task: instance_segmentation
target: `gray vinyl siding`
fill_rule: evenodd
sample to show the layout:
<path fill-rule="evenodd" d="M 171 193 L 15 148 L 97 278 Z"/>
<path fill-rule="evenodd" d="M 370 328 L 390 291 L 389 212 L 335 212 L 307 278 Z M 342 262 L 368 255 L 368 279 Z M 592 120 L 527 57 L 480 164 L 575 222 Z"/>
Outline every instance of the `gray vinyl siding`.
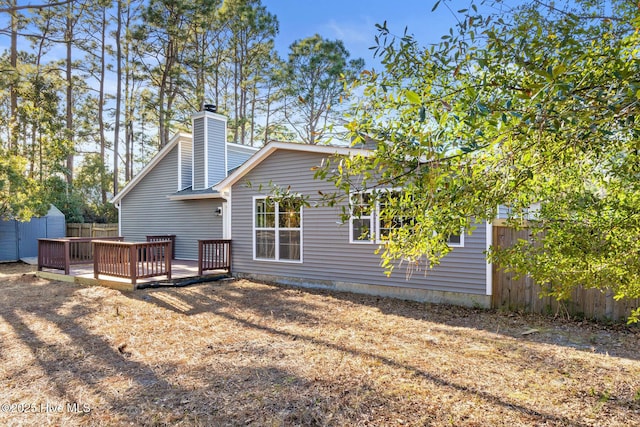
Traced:
<path fill-rule="evenodd" d="M 252 156 L 253 152 L 248 151 L 245 149 L 236 147 L 230 144 L 227 144 L 227 166 L 229 171 L 236 168 L 242 164 Z"/>
<path fill-rule="evenodd" d="M 207 133 L 208 149 L 207 153 L 208 159 L 208 172 L 209 176 L 208 185 L 211 186 L 225 178 L 227 170 L 225 163 L 226 140 L 225 139 L 226 135 L 225 122 L 219 119 L 211 117 L 207 117 Z"/>
<path fill-rule="evenodd" d="M 176 190 L 182 190 L 188 187 L 192 186 L 192 141 L 180 141 L 181 159 L 181 186 Z"/>
<path fill-rule="evenodd" d="M 303 226 L 302 263 L 291 263 L 253 260 L 253 196 L 266 195 L 271 183 L 285 187 L 291 186 L 291 191 L 309 195 L 312 200 L 318 198 L 318 190 L 325 192 L 336 191 L 331 183 L 312 179 L 314 174 L 311 168 L 320 164 L 322 156 L 318 154 L 280 150 L 271 155 L 232 187 L 232 218 L 233 266 L 234 274 L 258 274 L 312 280 L 413 288 L 438 291 L 485 295 L 487 265 L 483 253 L 486 247 L 486 227 L 480 223 L 472 235 L 465 235 L 464 247 L 455 249 L 442 260 L 441 264 L 428 272 L 414 272 L 408 280 L 405 267 L 398 267 L 389 278 L 380 266 L 380 256 L 374 253 L 378 244 L 349 244 L 349 224 L 339 224 L 341 212 L 340 207 L 303 207 Z"/>
<path fill-rule="evenodd" d="M 205 150 L 203 142 L 204 140 L 204 118 L 198 118 L 193 121 L 193 166 L 193 189 L 205 189 Z"/>
<path fill-rule="evenodd" d="M 216 215 L 216 208 L 221 207 L 221 200 L 215 199 L 193 200 L 169 200 L 166 196 L 175 192 L 177 184 L 177 176 L 178 146 L 176 146 L 122 199 L 120 211 L 121 225 L 121 235 L 128 241 L 145 241 L 147 235 L 164 234 L 176 234 L 176 257 L 180 259 L 187 259 L 196 260 L 198 254 L 197 239 L 222 238 L 222 218 Z"/>

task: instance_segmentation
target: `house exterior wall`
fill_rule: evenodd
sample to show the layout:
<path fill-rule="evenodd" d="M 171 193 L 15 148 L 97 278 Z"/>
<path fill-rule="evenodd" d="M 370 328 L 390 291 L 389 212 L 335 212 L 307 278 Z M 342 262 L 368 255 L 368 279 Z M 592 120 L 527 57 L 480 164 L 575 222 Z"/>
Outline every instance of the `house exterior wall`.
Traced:
<path fill-rule="evenodd" d="M 204 118 L 196 118 L 193 122 L 193 142 L 194 140 L 193 148 L 193 189 L 205 189 L 205 145 L 197 142 L 204 140 L 205 127 Z"/>
<path fill-rule="evenodd" d="M 120 234 L 128 241 L 145 241 L 147 235 L 166 234 L 176 234 L 176 257 L 180 259 L 187 259 L 196 260 L 198 254 L 197 239 L 222 238 L 222 218 L 216 215 L 216 208 L 221 207 L 221 200 L 213 199 L 187 200 L 169 200 L 166 196 L 176 192 L 178 173 L 178 153 L 179 145 L 177 145 L 120 201 Z"/>
<path fill-rule="evenodd" d="M 341 224 L 341 207 L 303 207 L 302 232 L 302 263 L 297 263 L 253 260 L 253 210 L 254 196 L 268 195 L 270 183 L 284 187 L 291 186 L 291 191 L 309 195 L 312 200 L 318 198 L 318 190 L 328 193 L 336 190 L 331 183 L 314 179 L 311 168 L 319 165 L 324 155 L 320 154 L 279 150 L 267 158 L 262 163 L 233 185 L 231 190 L 232 208 L 233 271 L 236 275 L 304 285 L 325 285 L 332 288 L 385 295 L 425 301 L 477 304 L 487 307 L 489 303 L 486 290 L 487 265 L 483 253 L 486 248 L 486 227 L 480 223 L 471 235 L 464 235 L 464 247 L 457 247 L 442 260 L 441 264 L 428 272 L 414 272 L 408 280 L 404 266 L 397 267 L 388 278 L 380 266 L 380 256 L 373 253 L 379 245 L 349 243 L 349 223 Z"/>
<path fill-rule="evenodd" d="M 207 112 L 200 112 L 193 120 L 193 189 L 199 190 L 210 187 L 221 180 L 226 177 L 227 170 L 226 149 L 226 121 L 223 116 Z"/>
<path fill-rule="evenodd" d="M 176 189 L 179 191 L 192 186 L 193 159 L 192 158 L 192 141 L 187 140 L 183 140 L 179 143 L 180 155 L 180 160 L 181 166 L 180 170 L 181 176 L 181 181 Z"/>
<path fill-rule="evenodd" d="M 227 170 L 226 159 L 226 122 L 217 118 L 204 115 L 207 121 L 206 136 L 205 144 L 208 144 L 207 154 L 208 170 L 208 179 L 207 186 L 211 186 L 215 184 L 226 177 Z M 199 141 L 197 138 L 193 141 Z"/>
<path fill-rule="evenodd" d="M 238 167 L 247 160 L 254 154 L 254 151 L 249 151 L 244 147 L 239 147 L 235 144 L 227 144 L 227 163 L 228 171 Z"/>

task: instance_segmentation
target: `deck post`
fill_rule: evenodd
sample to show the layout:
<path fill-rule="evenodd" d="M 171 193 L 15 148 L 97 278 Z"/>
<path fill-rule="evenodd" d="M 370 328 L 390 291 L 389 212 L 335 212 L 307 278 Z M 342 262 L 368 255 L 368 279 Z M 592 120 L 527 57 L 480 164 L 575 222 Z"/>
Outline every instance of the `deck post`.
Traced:
<path fill-rule="evenodd" d="M 198 275 L 202 277 L 203 271 L 203 242 L 202 240 L 198 240 Z"/>
<path fill-rule="evenodd" d="M 71 260 L 70 257 L 70 241 L 65 239 L 64 244 L 64 255 L 65 275 L 69 275 L 70 269 Z"/>
<path fill-rule="evenodd" d="M 94 278 L 98 280 L 99 272 L 99 261 L 100 253 L 99 246 L 92 242 L 91 244 L 92 246 L 93 256 L 94 274 Z"/>
<path fill-rule="evenodd" d="M 170 280 L 171 278 L 172 273 L 172 269 L 173 247 L 173 241 L 169 239 L 168 250 L 169 251 L 165 251 L 165 268 L 167 272 L 167 279 Z"/>
<path fill-rule="evenodd" d="M 231 275 L 232 267 L 232 250 L 231 241 L 228 241 L 227 245 L 227 253 L 228 259 L 227 257 L 228 274 Z"/>
<path fill-rule="evenodd" d="M 129 248 L 130 275 L 132 283 L 135 288 L 137 276 L 136 271 L 137 273 L 138 253 L 138 249 L 137 245 L 130 245 Z"/>
<path fill-rule="evenodd" d="M 43 252 L 41 239 L 38 239 L 38 262 L 37 271 L 42 271 L 42 270 L 44 263 L 44 256 Z"/>

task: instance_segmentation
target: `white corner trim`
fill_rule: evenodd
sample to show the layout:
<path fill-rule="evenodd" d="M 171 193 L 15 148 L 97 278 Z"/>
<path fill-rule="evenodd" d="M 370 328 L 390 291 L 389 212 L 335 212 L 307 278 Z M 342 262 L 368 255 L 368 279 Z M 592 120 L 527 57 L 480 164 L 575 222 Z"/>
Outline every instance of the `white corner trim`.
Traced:
<path fill-rule="evenodd" d="M 493 274 L 493 268 L 492 263 L 487 260 L 486 271 L 486 295 L 492 296 Z M 486 221 L 486 251 L 487 255 L 493 243 L 493 226 L 491 221 Z"/>
<path fill-rule="evenodd" d="M 209 160 L 208 155 L 210 140 L 209 142 L 208 127 L 208 120 L 205 114 L 204 120 L 203 131 L 204 129 L 203 136 L 204 141 L 202 141 L 204 145 L 203 149 L 204 173 L 204 188 L 209 188 Z"/>
<path fill-rule="evenodd" d="M 122 236 L 122 217 L 121 202 L 119 202 L 115 204 L 115 205 L 118 211 L 118 236 Z"/>
<path fill-rule="evenodd" d="M 179 191 L 184 188 L 182 185 L 182 141 L 178 143 L 178 172 L 178 178 L 177 183 L 178 181 L 177 191 Z"/>

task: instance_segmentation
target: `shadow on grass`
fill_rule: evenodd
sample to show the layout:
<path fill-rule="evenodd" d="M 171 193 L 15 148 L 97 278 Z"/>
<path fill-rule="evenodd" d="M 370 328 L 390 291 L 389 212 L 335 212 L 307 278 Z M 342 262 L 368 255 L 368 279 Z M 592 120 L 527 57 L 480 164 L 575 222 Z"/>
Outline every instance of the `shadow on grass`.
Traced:
<path fill-rule="evenodd" d="M 4 288 L 0 300 L 0 320 L 4 320 L 12 329 L 17 338 L 30 349 L 30 355 L 35 362 L 28 367 L 30 376 L 38 369 L 42 370 L 52 385 L 59 401 L 47 401 L 57 405 L 71 403 L 87 404 L 85 393 L 76 394 L 73 389 L 81 384 L 106 401 L 108 406 L 113 409 L 126 420 L 134 421 L 141 405 L 136 404 L 129 391 L 134 390 L 138 392 L 158 385 L 164 388 L 171 388 L 170 384 L 155 374 L 154 370 L 144 364 L 129 359 L 126 354 L 100 336 L 87 331 L 77 320 L 92 312 L 88 308 L 77 305 L 70 307 L 63 307 L 62 303 L 71 300 L 78 287 L 64 283 L 50 283 L 45 286 L 55 286 L 55 298 L 48 298 L 51 290 L 43 288 L 43 284 L 10 289 Z M 118 390 L 114 393 L 108 393 L 98 385 L 103 380 L 110 376 L 115 376 L 121 372 L 136 372 L 130 379 L 131 383 L 130 390 Z M 72 344 L 48 344 L 45 336 L 49 333 L 56 334 L 56 340 L 62 339 Z M 43 330 L 35 329 L 31 320 L 45 321 Z M 46 402 L 28 402 L 38 405 Z"/>
<path fill-rule="evenodd" d="M 322 291 L 263 285 L 259 290 L 253 289 L 248 293 L 232 285 L 207 288 L 208 295 L 201 292 L 175 293 L 165 290 L 159 293 L 150 291 L 144 295 L 128 295 L 177 313 L 189 316 L 204 313 L 215 314 L 246 328 L 262 331 L 267 334 L 295 341 L 304 341 L 319 347 L 357 357 L 373 359 L 388 367 L 407 371 L 444 389 L 463 393 L 471 401 L 480 400 L 508 411 L 514 411 L 526 416 L 534 423 L 573 426 L 589 425 L 569 418 L 519 404 L 475 387 L 451 381 L 436 373 L 397 360 L 386 355 L 364 351 L 358 348 L 332 342 L 310 334 L 293 333 L 286 329 L 286 322 L 293 322 L 310 326 L 320 322 L 320 317 L 314 314 L 314 306 L 307 307 L 298 299 L 287 302 L 287 293 L 305 293 L 319 294 L 357 305 L 365 305 L 378 308 L 382 313 L 410 317 L 416 320 L 425 320 L 449 326 L 460 326 L 467 323 L 459 323 L 457 318 L 450 319 L 443 324 L 437 319 L 432 318 L 433 312 L 425 316 L 424 305 L 344 293 L 336 294 Z M 462 316 L 480 315 L 488 316 L 493 314 L 481 311 L 461 309 Z M 480 342 L 490 346 L 494 343 L 492 339 L 479 338 Z M 627 409 L 630 403 L 622 401 L 618 405 Z M 539 364 L 555 363 L 548 358 Z M 279 322 L 270 322 L 276 315 Z M 482 329 L 481 325 L 475 324 L 474 328 Z M 277 323 L 283 327 L 270 326 Z M 167 293 L 173 294 L 167 299 Z"/>
<path fill-rule="evenodd" d="M 0 318 L 10 325 L 16 337 L 30 349 L 30 354 L 55 388 L 55 393 L 68 402 L 82 402 L 83 396 L 77 390 L 80 383 L 105 403 L 100 405 L 115 415 L 106 424 L 132 423 L 142 425 L 182 423 L 191 424 L 261 425 L 278 423 L 282 425 L 315 425 L 330 424 L 332 410 L 358 421 L 370 408 L 337 407 L 342 401 L 333 397 L 333 385 L 302 378 L 285 369 L 266 363 L 259 366 L 234 366 L 232 356 L 223 359 L 229 364 L 210 372 L 200 364 L 191 375 L 201 378 L 203 383 L 197 388 L 186 387 L 172 377 L 182 368 L 172 361 L 156 366 L 133 360 L 105 337 L 86 329 L 81 322 L 83 317 L 92 314 L 95 309 L 77 300 L 75 293 L 82 287 L 55 283 L 5 288 L 0 296 Z M 263 285 L 250 290 L 233 283 L 224 282 L 220 284 L 202 285 L 180 290 L 168 288 L 121 294 L 127 297 L 188 317 L 210 313 L 243 327 L 290 341 L 304 341 L 322 349 L 373 360 L 384 366 L 408 372 L 447 391 L 461 393 L 470 401 L 478 401 L 505 411 L 522 414 L 532 424 L 577 426 L 590 425 L 539 408 L 522 405 L 476 387 L 453 381 L 435 371 L 405 362 L 388 353 L 365 351 L 353 343 L 337 343 L 310 333 L 296 333 L 287 328 L 289 323 L 303 324 L 310 332 L 317 325 L 333 321 L 319 314 L 333 299 L 346 303 L 345 310 L 365 307 L 388 316 L 398 316 L 423 322 L 433 328 L 453 326 L 447 333 L 462 333 L 458 326 L 514 336 L 511 332 L 493 330 L 495 325 L 483 317 L 496 315 L 482 311 L 435 306 L 353 294 Z M 49 345 L 43 331 L 35 330 L 30 315 L 52 324 L 71 345 Z M 367 396 L 370 402 L 385 407 L 384 397 L 372 383 L 360 379 L 356 392 Z M 121 391 L 107 390 L 102 385 L 109 377 L 118 375 L 126 377 L 132 384 Z M 540 360 L 535 366 L 554 365 L 555 360 Z M 322 295 L 325 306 L 307 295 Z M 489 347 L 493 342 L 489 337 L 479 340 Z M 629 403 L 621 400 L 612 403 L 623 407 Z M 3 357 L 8 357 L 7 348 L 0 347 Z"/>
<path fill-rule="evenodd" d="M 63 405 L 65 412 L 67 403 L 90 404 L 90 414 L 51 414 L 35 413 L 15 414 L 9 421 L 21 425 L 74 425 L 79 424 L 102 425 L 324 425 L 332 413 L 353 411 L 336 403 L 328 389 L 269 363 L 258 366 L 235 366 L 231 362 L 223 369 L 210 370 L 199 364 L 190 375 L 202 379 L 200 387 L 182 386 L 176 373 L 184 371 L 184 366 L 169 361 L 157 367 L 132 359 L 129 352 L 83 326 L 82 319 L 95 313 L 95 299 L 78 297 L 77 292 L 88 289 L 71 284 L 30 279 L 28 283 L 12 284 L 0 283 L 0 322 L 19 343 L 0 342 L 0 356 L 5 360 L 16 356 L 16 344 L 20 349 L 24 367 L 7 367 L 0 372 L 0 383 L 22 388 L 16 392 L 25 403 Z M 217 304 L 202 305 L 194 304 L 200 312 L 212 310 Z M 0 395 L 3 401 L 15 398 L 6 387 Z M 167 301 L 153 300 L 163 307 L 173 307 Z M 110 378 L 118 378 L 118 384 L 108 386 Z M 20 383 L 25 376 L 31 379 L 26 383 Z M 365 389 L 369 387 L 366 383 L 358 386 Z M 46 399 L 41 402 L 33 399 Z"/>
<path fill-rule="evenodd" d="M 542 343 L 572 348 L 581 351 L 631 359 L 640 361 L 640 354 L 636 351 L 640 344 L 640 325 L 625 326 L 620 324 L 608 325 L 592 322 L 579 322 L 558 318 L 553 318 L 532 314 L 525 314 L 438 304 L 425 303 L 337 291 L 261 283 L 262 288 L 246 293 L 239 291 L 225 293 L 223 300 L 214 296 L 224 288 L 209 287 L 211 294 L 199 300 L 195 299 L 196 304 L 182 314 L 191 315 L 209 311 L 210 306 L 233 303 L 252 310 L 256 315 L 266 318 L 276 318 L 281 317 L 302 324 L 316 324 L 326 320 L 316 314 L 323 308 L 311 305 L 307 302 L 300 304 L 300 298 L 295 298 L 304 293 L 311 295 L 321 295 L 355 307 L 366 306 L 385 314 L 454 327 L 474 329 L 529 342 Z M 176 306 L 167 301 L 157 303 L 176 311 Z M 279 304 L 269 304 L 275 296 Z M 624 346 L 620 339 L 628 341 Z"/>

